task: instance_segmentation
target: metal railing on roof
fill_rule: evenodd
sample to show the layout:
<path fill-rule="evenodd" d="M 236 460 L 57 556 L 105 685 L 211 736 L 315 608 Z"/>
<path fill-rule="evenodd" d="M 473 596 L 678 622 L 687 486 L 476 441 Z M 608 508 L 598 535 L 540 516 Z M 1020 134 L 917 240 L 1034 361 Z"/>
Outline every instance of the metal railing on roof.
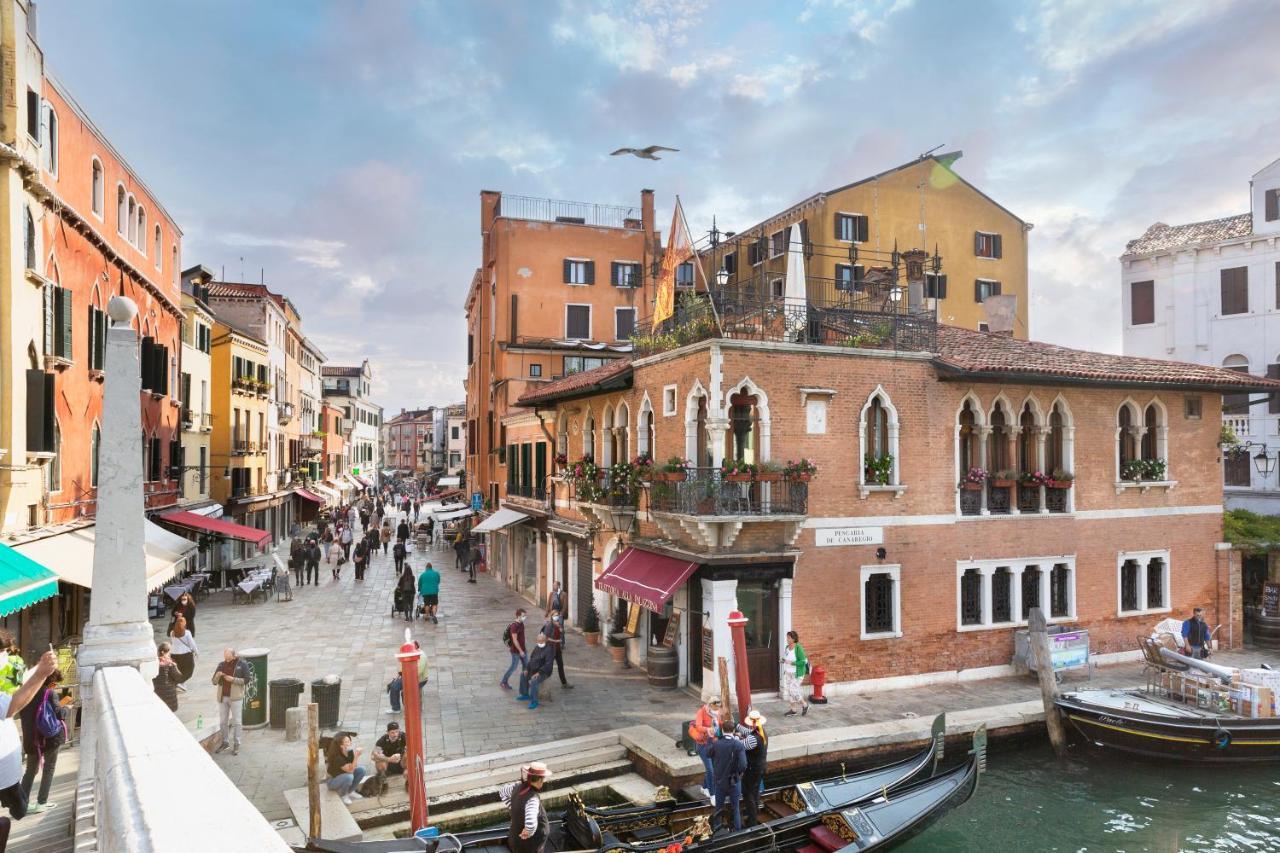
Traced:
<path fill-rule="evenodd" d="M 515 219 L 550 222 L 562 222 L 604 227 L 623 228 L 628 219 L 640 220 L 639 208 L 503 194 L 499 202 L 498 216 Z"/>

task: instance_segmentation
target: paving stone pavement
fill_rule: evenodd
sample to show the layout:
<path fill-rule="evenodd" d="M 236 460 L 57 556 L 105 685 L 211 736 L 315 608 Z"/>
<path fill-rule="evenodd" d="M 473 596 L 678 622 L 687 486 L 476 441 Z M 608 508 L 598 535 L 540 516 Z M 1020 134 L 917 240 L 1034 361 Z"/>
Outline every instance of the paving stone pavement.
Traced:
<path fill-rule="evenodd" d="M 294 600 L 232 605 L 229 592 L 215 592 L 198 604 L 196 639 L 201 650 L 187 694 L 179 693 L 179 717 L 193 728 L 201 716 L 206 729 L 217 725 L 216 699 L 210 678 L 225 646 L 270 648 L 269 678 L 296 677 L 308 685 L 313 679 L 336 673 L 341 679 L 340 727 L 357 732 L 366 757 L 391 718 L 385 686 L 399 669 L 395 656 L 407 624 L 427 655 L 430 673 L 423 704 L 424 737 L 429 760 L 464 757 L 644 723 L 675 736 L 696 710 L 699 700 L 689 692 L 652 689 L 641 671 L 617 668 L 605 647 L 588 647 L 578 633 L 570 632 L 565 657 L 572 691 L 564 691 L 553 677 L 539 709 L 532 711 L 497 685 L 510 660 L 500 638 L 516 607 L 532 605 L 484 573 L 473 586 L 455 567 L 451 549 L 410 553 L 409 561 L 417 573 L 429 558 L 442 575 L 438 626 L 391 615 L 395 567 L 390 555 L 377 554 L 363 582 L 356 582 L 349 563 L 336 583 L 322 561 L 320 585 L 294 590 Z M 784 718 L 785 704 L 776 698 L 760 703 L 774 733 L 858 724 L 1029 700 L 1040 695 L 1034 678 L 1006 678 L 837 698 L 802 717 Z M 263 728 L 246 732 L 240 755 L 220 754 L 214 759 L 247 797 L 270 819 L 290 816 L 282 791 L 306 784 L 306 741 L 287 743 L 282 730 Z M 1140 665 L 1126 664 L 1094 671 L 1092 685 L 1113 686 L 1139 683 Z M 1229 653 L 1215 658 L 1222 662 L 1252 664 L 1263 657 L 1253 653 Z M 526 622 L 532 632 L 541 624 L 542 612 L 534 611 Z M 160 641 L 168 620 L 153 620 Z M 1266 658 L 1280 665 L 1280 655 Z"/>

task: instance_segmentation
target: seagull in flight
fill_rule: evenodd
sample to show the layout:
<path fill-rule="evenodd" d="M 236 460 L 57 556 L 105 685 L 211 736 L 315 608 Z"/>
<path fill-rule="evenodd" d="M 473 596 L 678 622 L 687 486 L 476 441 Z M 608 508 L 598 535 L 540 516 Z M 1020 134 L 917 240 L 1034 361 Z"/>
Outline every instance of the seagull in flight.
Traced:
<path fill-rule="evenodd" d="M 642 149 L 630 148 L 631 147 L 620 148 L 610 153 L 613 156 L 631 154 L 639 158 L 653 160 L 659 160 L 663 158 L 656 156 L 656 152 L 665 151 L 678 152 L 678 149 L 656 145 L 652 145 Z"/>

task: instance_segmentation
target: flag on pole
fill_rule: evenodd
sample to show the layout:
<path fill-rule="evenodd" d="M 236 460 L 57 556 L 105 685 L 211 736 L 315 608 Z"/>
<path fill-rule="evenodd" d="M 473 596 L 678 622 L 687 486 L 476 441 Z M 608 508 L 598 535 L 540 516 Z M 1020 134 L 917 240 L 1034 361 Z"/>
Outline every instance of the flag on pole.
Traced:
<path fill-rule="evenodd" d="M 677 195 L 672 223 L 657 285 L 653 322 L 654 327 L 673 316 L 675 296 L 677 267 L 695 257 L 694 243 L 684 216 L 680 200 Z"/>

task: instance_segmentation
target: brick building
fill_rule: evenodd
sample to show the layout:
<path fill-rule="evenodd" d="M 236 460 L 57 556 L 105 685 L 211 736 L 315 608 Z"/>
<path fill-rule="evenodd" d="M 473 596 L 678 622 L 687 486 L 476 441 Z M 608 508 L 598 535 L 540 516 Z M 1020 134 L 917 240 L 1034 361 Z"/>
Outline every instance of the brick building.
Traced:
<path fill-rule="evenodd" d="M 629 339 L 638 319 L 646 315 L 652 299 L 652 262 L 658 255 L 652 190 L 643 190 L 639 208 L 526 198 L 487 191 L 481 193 L 482 266 L 476 270 L 466 300 L 468 339 L 465 456 L 465 474 L 469 492 L 481 492 L 493 506 L 505 496 L 511 462 L 505 456 L 509 430 L 526 431 L 534 423 L 514 403 L 525 389 L 591 368 L 630 352 Z M 544 470 L 537 486 L 545 489 Z"/>
<path fill-rule="evenodd" d="M 435 432 L 435 407 L 429 407 L 425 409 L 404 410 L 384 423 L 383 429 L 386 434 L 384 466 L 389 469 L 394 469 L 403 474 L 420 474 L 430 470 Z"/>
<path fill-rule="evenodd" d="M 526 391 L 518 401 L 535 415 L 545 436 L 506 454 L 564 456 L 547 501 L 525 498 L 512 489 L 501 513 L 487 520 L 489 568 L 539 602 L 554 579 L 564 582 L 576 624 L 593 603 L 605 618 L 624 599 L 632 601 L 630 658 L 643 664 L 649 646 L 673 639 L 683 680 L 717 693 L 718 678 L 704 663 L 732 655 L 725 619 L 736 608 L 747 615 L 748 666 L 756 690 L 776 689 L 781 638 L 792 628 L 839 689 L 871 689 L 1009 672 L 1015 631 L 1036 604 L 1055 622 L 1088 627 L 1095 656 L 1133 655 L 1134 638 L 1162 618 L 1202 604 L 1228 644 L 1241 640 L 1237 573 L 1221 551 L 1222 476 L 1218 448 L 1222 393 L 1271 390 L 1277 383 L 1216 368 L 1091 353 L 944 326 L 920 349 L 820 345 L 719 334 L 673 349 L 658 349 Z M 662 463 L 678 456 L 672 476 L 617 466 L 645 453 Z M 780 468 L 804 457 L 818 468 L 809 481 L 786 476 Z M 727 477 L 724 463 L 759 466 L 754 476 Z M 585 456 L 603 473 L 576 465 Z"/>

